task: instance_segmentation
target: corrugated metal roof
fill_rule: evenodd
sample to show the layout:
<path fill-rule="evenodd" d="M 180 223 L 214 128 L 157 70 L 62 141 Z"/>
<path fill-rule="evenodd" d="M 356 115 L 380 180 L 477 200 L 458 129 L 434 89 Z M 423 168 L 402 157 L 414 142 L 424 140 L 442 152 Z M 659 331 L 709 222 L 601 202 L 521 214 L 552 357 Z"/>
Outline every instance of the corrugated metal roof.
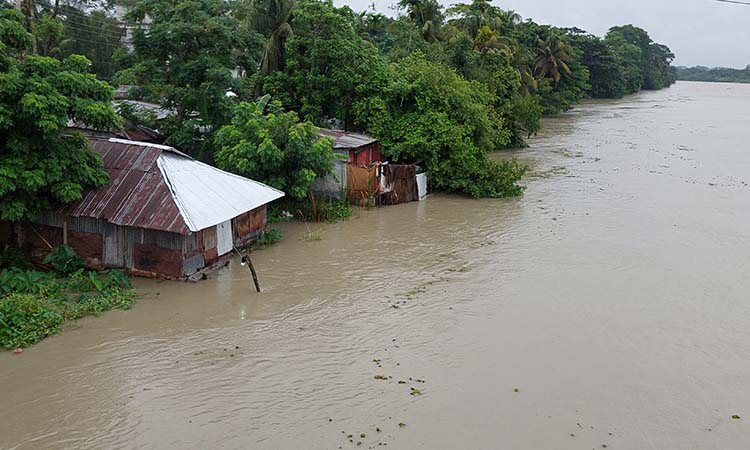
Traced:
<path fill-rule="evenodd" d="M 171 153 L 164 153 L 158 158 L 157 163 L 188 226 L 193 232 L 231 219 L 282 197 L 284 193 L 259 182 L 225 172 L 206 164 Z"/>
<path fill-rule="evenodd" d="M 335 149 L 357 149 L 377 142 L 377 139 L 361 134 L 336 130 L 320 129 L 319 134 L 321 136 L 333 139 Z"/>
<path fill-rule="evenodd" d="M 230 219 L 283 196 L 284 193 L 258 182 L 237 176 L 196 161 L 171 147 L 153 144 L 116 139 L 101 140 L 91 139 L 91 147 L 101 155 L 111 181 L 104 187 L 86 192 L 80 201 L 57 208 L 56 213 L 78 217 L 91 217 L 106 220 L 114 224 L 186 234 L 212 226 Z"/>

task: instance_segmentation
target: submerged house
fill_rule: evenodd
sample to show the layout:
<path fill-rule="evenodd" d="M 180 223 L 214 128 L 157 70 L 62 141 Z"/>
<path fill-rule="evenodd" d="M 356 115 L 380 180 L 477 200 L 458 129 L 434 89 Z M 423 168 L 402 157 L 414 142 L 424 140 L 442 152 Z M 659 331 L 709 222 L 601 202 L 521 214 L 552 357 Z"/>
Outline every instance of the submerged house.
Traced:
<path fill-rule="evenodd" d="M 32 223 L 16 223 L 14 231 L 17 244 L 36 260 L 41 260 L 52 247 L 65 243 L 75 249 L 92 269 L 121 268 L 134 275 L 174 278 L 186 278 L 218 262 L 222 256 L 232 252 L 235 246 L 242 246 L 258 236 L 266 225 L 266 204 L 284 196 L 282 192 L 258 182 L 225 172 L 195 160 L 171 147 L 161 145 L 111 138 L 92 138 L 91 147 L 101 155 L 110 180 L 106 186 L 86 192 L 79 201 L 43 213 Z"/>
<path fill-rule="evenodd" d="M 315 181 L 312 186 L 313 194 L 326 199 L 348 200 L 354 204 L 363 205 L 391 205 L 425 199 L 427 192 L 427 175 L 415 164 L 395 164 L 382 161 L 379 141 L 366 135 L 336 130 L 320 129 L 319 136 L 333 139 L 333 151 L 343 157 L 335 161 L 333 174 L 329 176 Z"/>
<path fill-rule="evenodd" d="M 347 156 L 347 162 L 356 166 L 366 166 L 381 161 L 379 141 L 374 138 L 361 134 L 343 131 L 326 129 L 320 129 L 319 134 L 322 137 L 327 137 L 333 140 L 333 152 Z"/>
<path fill-rule="evenodd" d="M 368 167 L 381 161 L 380 146 L 377 139 L 361 134 L 329 129 L 319 129 L 319 136 L 330 138 L 333 142 L 333 152 L 342 156 L 334 161 L 334 174 L 315 181 L 312 186 L 313 193 L 321 198 L 341 200 L 345 199 L 349 194 L 349 180 L 353 168 Z"/>

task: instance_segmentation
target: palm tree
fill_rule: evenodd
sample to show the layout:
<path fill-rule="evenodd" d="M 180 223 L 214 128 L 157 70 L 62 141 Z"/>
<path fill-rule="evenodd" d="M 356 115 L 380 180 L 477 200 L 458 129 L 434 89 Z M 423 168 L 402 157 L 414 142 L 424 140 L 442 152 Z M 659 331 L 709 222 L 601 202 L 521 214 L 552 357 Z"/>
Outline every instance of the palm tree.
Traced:
<path fill-rule="evenodd" d="M 400 0 L 398 3 L 398 8 L 406 11 L 408 17 L 422 30 L 422 34 L 425 40 L 429 42 L 433 42 L 437 40 L 437 32 L 444 19 L 441 5 L 435 0 Z"/>
<path fill-rule="evenodd" d="M 501 8 L 492 6 L 490 2 L 486 0 L 473 0 L 471 4 L 461 3 L 453 5 L 448 11 L 449 15 L 457 17 L 452 21 L 465 30 L 472 36 L 476 36 L 483 26 L 487 26 L 495 31 L 503 28 L 505 13 Z"/>
<path fill-rule="evenodd" d="M 522 22 L 523 18 L 519 13 L 514 10 L 507 10 L 503 11 L 501 17 L 505 27 L 509 29 L 512 29 Z"/>
<path fill-rule="evenodd" d="M 520 75 L 522 84 L 521 87 L 524 93 L 529 94 L 537 90 L 538 86 L 537 80 L 534 75 L 534 72 L 530 66 L 530 61 L 532 61 L 534 57 L 532 51 L 519 49 L 513 53 L 513 57 L 511 63 L 512 65 Z"/>
<path fill-rule="evenodd" d="M 267 39 L 261 56 L 261 73 L 266 75 L 278 70 L 284 70 L 286 63 L 285 42 L 292 35 L 293 31 L 290 22 L 292 12 L 296 5 L 296 0 L 251 0 L 252 13 L 251 18 L 253 28 Z"/>
<path fill-rule="evenodd" d="M 571 72 L 567 64 L 571 59 L 570 55 L 571 49 L 567 43 L 555 35 L 551 35 L 545 40 L 536 37 L 535 48 L 537 55 L 534 64 L 534 71 L 537 78 L 541 79 L 551 77 L 557 85 L 564 75 L 569 75 Z"/>
<path fill-rule="evenodd" d="M 506 36 L 502 36 L 496 31 L 492 29 L 488 26 L 484 25 L 479 30 L 474 42 L 474 50 L 475 50 L 482 54 L 482 61 L 481 65 L 482 67 L 488 53 L 493 52 L 500 52 L 505 54 L 508 58 L 512 58 L 516 44 L 514 40 Z"/>

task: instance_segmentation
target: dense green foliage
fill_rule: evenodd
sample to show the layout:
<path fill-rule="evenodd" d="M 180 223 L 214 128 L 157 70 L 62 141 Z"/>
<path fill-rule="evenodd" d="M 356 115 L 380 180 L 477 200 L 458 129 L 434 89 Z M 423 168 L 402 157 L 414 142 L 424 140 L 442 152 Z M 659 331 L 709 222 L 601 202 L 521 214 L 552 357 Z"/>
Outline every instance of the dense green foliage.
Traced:
<path fill-rule="evenodd" d="M 55 202 L 71 202 L 80 198 L 85 188 L 104 185 L 108 180 L 99 155 L 89 149 L 86 140 L 80 133 L 64 131 L 69 121 L 85 123 L 104 130 L 117 125 L 119 121 L 110 103 L 113 95 L 112 88 L 88 72 L 90 63 L 84 56 L 72 55 L 61 60 L 26 53 L 31 48 L 32 36 L 24 29 L 22 16 L 14 10 L 1 9 L 0 17 L 0 219 L 10 221 L 28 218 Z"/>
<path fill-rule="evenodd" d="M 375 135 L 379 136 L 393 161 L 419 162 L 427 167 L 433 187 L 439 190 L 464 192 L 476 197 L 517 195 L 523 190 L 515 184 L 526 170 L 512 162 L 498 163 L 487 159 L 486 152 L 506 146 L 511 134 L 503 127 L 502 118 L 493 108 L 494 97 L 482 83 L 464 80 L 453 70 L 429 61 L 419 52 L 390 66 L 389 75 L 391 86 L 358 107 L 357 114 L 360 122 Z"/>
<path fill-rule="evenodd" d="M 8 348 L 25 347 L 30 345 L 58 332 L 65 321 L 98 314 L 111 309 L 128 309 L 136 299 L 129 279 L 122 272 L 114 270 L 100 273 L 85 271 L 81 266 L 83 261 L 68 247 L 62 247 L 54 249 L 47 259 L 57 270 L 47 273 L 28 268 L 31 264 L 14 263 L 14 267 L 2 269 L 0 273 L 0 347 Z"/>
<path fill-rule="evenodd" d="M 267 96 L 254 103 L 240 103 L 235 109 L 231 124 L 223 126 L 216 134 L 216 145 L 218 149 L 215 156 L 218 167 L 265 183 L 284 191 L 294 199 L 299 200 L 306 198 L 311 185 L 316 178 L 323 177 L 331 173 L 335 156 L 332 150 L 333 142 L 329 139 L 319 139 L 317 127 L 308 122 L 300 122 L 296 112 L 284 112 L 279 102 L 268 103 L 269 97 Z"/>
<path fill-rule="evenodd" d="M 720 82 L 750 83 L 750 64 L 744 69 L 737 69 L 720 67 L 714 68 L 710 68 L 701 66 L 691 67 L 676 67 L 676 76 L 678 80 L 691 81 Z"/>
<path fill-rule="evenodd" d="M 270 246 L 275 244 L 281 240 L 282 236 L 281 231 L 275 228 L 268 228 L 263 231 L 261 235 L 255 243 L 255 248 L 262 248 Z"/>
<path fill-rule="evenodd" d="M 240 22 L 230 14 L 229 4 L 221 0 L 196 0 L 181 2 L 166 0 L 139 0 L 128 14 L 129 19 L 137 26 L 132 36 L 133 52 L 122 56 L 119 63 L 126 67 L 117 74 L 116 83 L 138 86 L 130 91 L 130 97 L 159 104 L 173 112 L 161 131 L 167 136 L 167 143 L 199 156 L 209 152 L 212 132 L 230 119 L 232 106 L 226 92 L 240 88 L 231 73 L 240 60 L 235 50 L 247 44 L 238 31 Z"/>
<path fill-rule="evenodd" d="M 669 48 L 661 44 L 653 42 L 646 31 L 630 25 L 611 28 L 604 40 L 612 49 L 624 70 L 623 74 L 626 82 L 626 93 L 632 93 L 644 89 L 650 90 L 666 88 L 675 82 L 675 72 L 671 66 L 674 56 Z"/>

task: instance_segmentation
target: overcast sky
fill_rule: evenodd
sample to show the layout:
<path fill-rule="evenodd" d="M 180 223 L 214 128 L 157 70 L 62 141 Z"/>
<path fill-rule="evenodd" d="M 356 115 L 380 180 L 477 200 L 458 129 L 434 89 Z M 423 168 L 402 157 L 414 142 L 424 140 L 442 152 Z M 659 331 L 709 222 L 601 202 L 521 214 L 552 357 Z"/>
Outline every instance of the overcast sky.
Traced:
<path fill-rule="evenodd" d="M 576 26 L 598 35 L 604 35 L 611 26 L 631 23 L 646 29 L 655 41 L 668 45 L 676 55 L 675 65 L 699 65 L 743 68 L 750 63 L 750 6 L 722 3 L 711 0 L 504 0 L 491 2 L 505 9 L 514 9 L 525 18 L 531 18 L 540 23 L 566 27 Z M 355 0 L 351 1 L 333 0 L 338 6 L 346 4 L 356 10 L 364 10 L 373 0 Z M 375 0 L 376 9 L 393 16 L 394 12 L 390 7 L 398 0 Z M 446 6 L 459 2 L 454 0 L 440 0 Z M 470 0 L 462 1 L 470 4 Z"/>

